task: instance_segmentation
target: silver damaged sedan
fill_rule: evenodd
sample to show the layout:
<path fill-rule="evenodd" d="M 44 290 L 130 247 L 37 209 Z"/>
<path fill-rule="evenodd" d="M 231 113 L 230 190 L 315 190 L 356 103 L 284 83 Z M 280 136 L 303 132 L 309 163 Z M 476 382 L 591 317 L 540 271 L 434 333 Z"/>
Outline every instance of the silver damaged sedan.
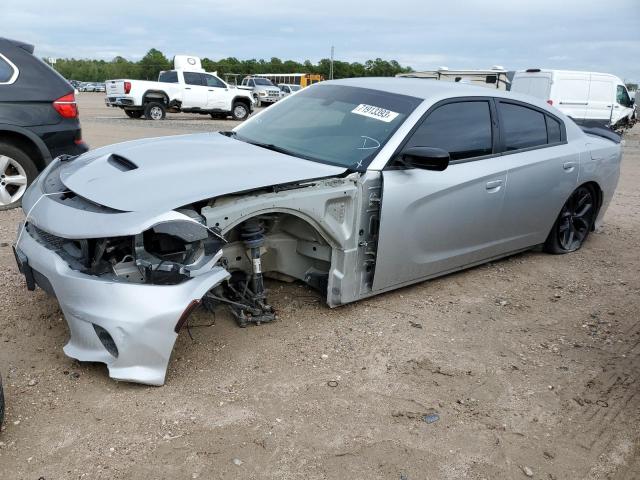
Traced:
<path fill-rule="evenodd" d="M 19 230 L 14 255 L 31 291 L 36 285 L 57 298 L 72 333 L 64 353 L 80 361 L 105 362 L 112 378 L 161 386 L 176 337 L 195 307 L 229 308 L 240 326 L 269 322 L 278 318 L 265 290 L 265 277 L 287 282 L 302 281 L 319 291 L 333 307 L 539 246 L 553 255 L 578 250 L 603 217 L 617 184 L 622 152 L 619 138 L 607 130 L 584 131 L 553 107 L 529 97 L 460 84 L 400 78 L 371 78 L 324 82 L 305 89 L 254 116 L 232 131 L 139 140 L 97 149 L 74 158 L 60 156 L 47 167 L 24 195 L 23 206 L 26 218 Z"/>

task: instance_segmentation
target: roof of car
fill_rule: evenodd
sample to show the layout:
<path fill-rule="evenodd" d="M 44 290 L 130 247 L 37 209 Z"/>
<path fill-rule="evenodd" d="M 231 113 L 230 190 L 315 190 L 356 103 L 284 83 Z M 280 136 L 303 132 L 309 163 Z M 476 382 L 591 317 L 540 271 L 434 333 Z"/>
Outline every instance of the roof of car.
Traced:
<path fill-rule="evenodd" d="M 407 95 L 427 100 L 439 100 L 447 98 L 477 96 L 506 98 L 525 102 L 548 110 L 548 105 L 542 100 L 525 94 L 478 86 L 467 83 L 443 81 L 431 79 L 392 77 L 365 77 L 363 78 L 352 78 L 323 82 L 316 85 L 329 84 L 351 86 L 372 89 L 396 94 Z"/>

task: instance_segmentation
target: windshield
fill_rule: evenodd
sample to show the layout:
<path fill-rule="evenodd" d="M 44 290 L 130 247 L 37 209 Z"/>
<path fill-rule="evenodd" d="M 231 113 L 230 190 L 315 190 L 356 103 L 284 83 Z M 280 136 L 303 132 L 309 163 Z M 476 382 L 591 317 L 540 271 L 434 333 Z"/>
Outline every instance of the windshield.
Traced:
<path fill-rule="evenodd" d="M 257 85 L 268 86 L 275 86 L 270 80 L 261 78 L 256 78 L 255 80 L 255 84 Z"/>
<path fill-rule="evenodd" d="M 310 160 L 341 166 L 355 170 L 364 170 L 397 129 L 422 100 L 414 97 L 368 89 L 348 86 L 316 84 L 270 107 L 254 119 L 239 126 L 234 131 L 237 139 L 269 148 Z"/>
<path fill-rule="evenodd" d="M 301 86 L 297 85 L 290 85 L 291 92 L 292 91 L 297 91 L 301 89 Z"/>

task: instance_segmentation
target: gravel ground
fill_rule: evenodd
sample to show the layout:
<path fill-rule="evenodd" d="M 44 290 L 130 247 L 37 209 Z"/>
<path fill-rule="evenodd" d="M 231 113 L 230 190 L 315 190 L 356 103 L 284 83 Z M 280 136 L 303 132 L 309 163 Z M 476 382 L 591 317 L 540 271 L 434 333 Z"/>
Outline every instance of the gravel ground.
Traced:
<path fill-rule="evenodd" d="M 69 333 L 56 302 L 41 291 L 27 292 L 9 249 L 21 211 L 0 212 L 0 368 L 5 380 L 7 419 L 0 437 L 0 477 L 10 479 L 188 479 L 192 478 L 365 479 L 640 479 L 640 399 L 638 392 L 640 354 L 640 127 L 627 135 L 621 181 L 602 230 L 592 235 L 582 250 L 562 257 L 530 252 L 329 311 L 317 294 L 300 285 L 270 284 L 272 302 L 279 310 L 280 322 L 239 330 L 227 314 L 195 314 L 192 340 L 185 331 L 178 339 L 164 387 L 156 388 L 111 381 L 103 364 L 76 363 L 61 352 Z M 231 128 L 234 123 L 190 115 L 169 115 L 165 122 L 130 120 L 121 111 L 101 106 L 102 94 L 79 94 L 84 137 L 93 147 L 133 138 Z"/>

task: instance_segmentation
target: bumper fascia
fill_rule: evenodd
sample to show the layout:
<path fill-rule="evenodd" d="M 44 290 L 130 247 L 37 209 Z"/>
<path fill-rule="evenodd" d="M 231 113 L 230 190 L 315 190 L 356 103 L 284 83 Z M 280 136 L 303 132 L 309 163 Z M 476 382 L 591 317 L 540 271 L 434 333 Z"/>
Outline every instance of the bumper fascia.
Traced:
<path fill-rule="evenodd" d="M 229 273 L 221 267 L 215 267 L 209 272 L 176 285 L 166 285 L 160 286 L 111 281 L 87 275 L 71 269 L 59 256 L 39 243 L 25 229 L 19 237 L 16 247 L 16 256 L 27 262 L 28 268 L 47 280 L 57 299 L 69 326 L 70 338 L 64 349 L 65 354 L 77 360 L 106 363 L 111 378 L 158 386 L 164 384 L 168 363 L 177 335 L 174 330 L 182 314 L 192 301 L 201 299 L 206 292 L 229 277 Z M 118 357 L 110 354 L 100 341 L 93 324 L 103 327 L 111 336 L 118 349 Z"/>

